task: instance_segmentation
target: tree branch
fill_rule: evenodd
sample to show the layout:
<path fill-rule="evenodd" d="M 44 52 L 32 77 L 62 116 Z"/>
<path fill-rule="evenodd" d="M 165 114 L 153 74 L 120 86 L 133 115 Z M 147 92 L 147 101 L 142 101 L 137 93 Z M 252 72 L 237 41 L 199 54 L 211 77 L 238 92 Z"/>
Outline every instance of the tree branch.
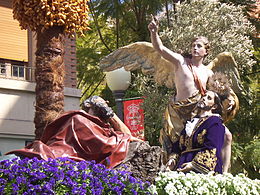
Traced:
<path fill-rule="evenodd" d="M 98 24 L 97 18 L 94 12 L 93 4 L 91 0 L 88 2 L 88 3 L 90 10 L 91 14 L 93 15 L 93 19 L 98 32 L 100 38 L 102 42 L 108 50 L 109 52 L 113 52 L 112 51 L 105 42 L 105 40 L 104 40 L 99 27 Z"/>

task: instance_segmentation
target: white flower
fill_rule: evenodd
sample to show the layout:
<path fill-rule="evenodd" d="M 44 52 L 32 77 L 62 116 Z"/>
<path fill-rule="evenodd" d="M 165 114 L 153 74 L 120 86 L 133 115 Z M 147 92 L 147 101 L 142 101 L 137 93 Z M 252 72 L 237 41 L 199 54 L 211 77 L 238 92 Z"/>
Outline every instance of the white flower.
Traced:
<path fill-rule="evenodd" d="M 239 174 L 235 176 L 231 174 L 226 173 L 221 175 L 221 174 L 215 176 L 211 173 L 206 175 L 202 174 L 197 174 L 193 172 L 187 174 L 175 172 L 169 172 L 165 173 L 161 173 L 157 179 L 156 177 L 156 186 L 160 187 L 161 185 L 166 186 L 164 189 L 165 194 L 179 195 L 194 194 L 216 194 L 220 195 L 235 194 L 248 195 L 246 194 L 259 195 L 260 185 L 260 180 L 252 180 L 248 178 L 243 174 Z"/>
<path fill-rule="evenodd" d="M 155 185 L 151 185 L 149 188 L 149 192 L 154 195 L 157 195 L 158 194 L 156 188 L 156 186 Z"/>

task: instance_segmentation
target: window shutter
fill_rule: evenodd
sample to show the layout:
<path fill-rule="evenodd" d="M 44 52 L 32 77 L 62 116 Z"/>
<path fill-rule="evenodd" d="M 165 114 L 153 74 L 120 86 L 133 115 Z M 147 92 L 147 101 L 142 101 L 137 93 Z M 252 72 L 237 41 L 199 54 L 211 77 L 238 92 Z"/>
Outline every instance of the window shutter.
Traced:
<path fill-rule="evenodd" d="M 0 58 L 8 59 L 12 60 L 23 61 L 28 62 L 28 37 L 27 30 L 21 30 L 18 21 L 13 19 L 13 15 L 12 10 L 10 7 L 4 6 L 1 2 L 0 7 L 0 11 L 1 15 L 0 20 L 0 28 L 1 26 L 0 33 Z M 10 1 L 10 5 L 11 3 L 13 1 Z"/>

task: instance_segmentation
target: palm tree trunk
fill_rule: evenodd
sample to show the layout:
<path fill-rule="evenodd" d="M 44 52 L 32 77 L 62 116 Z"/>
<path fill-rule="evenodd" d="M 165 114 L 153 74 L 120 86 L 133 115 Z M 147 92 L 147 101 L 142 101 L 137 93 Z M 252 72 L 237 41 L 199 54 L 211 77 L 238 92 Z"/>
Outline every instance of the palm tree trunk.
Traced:
<path fill-rule="evenodd" d="M 64 111 L 64 47 L 65 39 L 63 27 L 59 26 L 54 26 L 42 32 L 40 31 L 37 32 L 37 40 L 36 63 L 36 69 L 35 73 L 36 81 L 36 95 L 35 116 L 34 120 L 35 126 L 35 139 L 40 139 L 44 131 L 44 128 L 51 122 L 61 113 Z"/>

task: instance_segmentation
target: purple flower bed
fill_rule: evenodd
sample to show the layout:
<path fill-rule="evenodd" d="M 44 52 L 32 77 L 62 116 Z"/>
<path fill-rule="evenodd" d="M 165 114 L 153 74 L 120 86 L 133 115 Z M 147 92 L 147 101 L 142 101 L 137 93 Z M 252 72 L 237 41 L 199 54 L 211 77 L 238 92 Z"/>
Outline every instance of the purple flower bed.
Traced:
<path fill-rule="evenodd" d="M 55 194 L 93 194 L 97 195 L 104 194 L 104 195 L 111 194 L 150 194 L 147 188 L 151 185 L 147 182 L 144 182 L 139 179 L 132 177 L 129 172 L 110 169 L 107 169 L 104 165 L 96 164 L 92 161 L 85 161 L 77 162 L 67 158 L 50 159 L 47 161 L 35 158 L 31 159 L 26 158 L 21 160 L 16 158 L 11 160 L 5 160 L 0 162 L 0 194 L 21 194 L 25 195 L 38 194 L 44 194 L 48 195 Z"/>

